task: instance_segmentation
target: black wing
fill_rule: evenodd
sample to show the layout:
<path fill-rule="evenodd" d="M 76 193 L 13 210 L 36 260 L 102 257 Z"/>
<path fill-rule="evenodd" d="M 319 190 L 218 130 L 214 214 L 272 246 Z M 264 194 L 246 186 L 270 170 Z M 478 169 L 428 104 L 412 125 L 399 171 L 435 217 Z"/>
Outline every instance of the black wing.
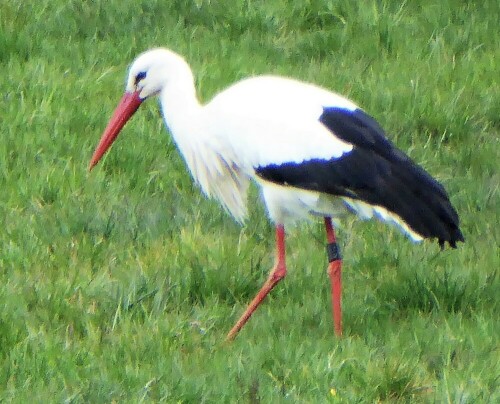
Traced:
<path fill-rule="evenodd" d="M 372 205 L 381 206 L 403 219 L 412 230 L 426 238 L 437 238 L 442 247 L 446 241 L 455 249 L 457 241 L 465 241 L 459 227 L 459 219 L 456 211 L 453 207 L 443 186 L 405 154 L 399 150 L 386 138 L 383 130 L 374 119 L 360 109 L 351 111 L 340 108 L 325 108 L 319 120 L 336 136 L 344 141 L 353 145 L 353 150 L 338 158 L 329 160 L 313 159 L 297 163 L 289 163 L 257 167 L 256 172 L 261 178 L 279 184 L 341 196 L 363 201 Z"/>

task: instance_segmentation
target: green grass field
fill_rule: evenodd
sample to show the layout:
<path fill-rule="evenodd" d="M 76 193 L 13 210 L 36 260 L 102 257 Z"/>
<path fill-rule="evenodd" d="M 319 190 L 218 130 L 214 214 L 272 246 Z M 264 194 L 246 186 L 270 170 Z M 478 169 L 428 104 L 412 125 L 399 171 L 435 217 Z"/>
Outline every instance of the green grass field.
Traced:
<path fill-rule="evenodd" d="M 0 219 L 0 402 L 321 402 L 411 402 L 500 403 L 499 243 L 500 80 L 500 2 L 493 0 L 474 3 L 446 0 L 425 0 L 418 2 L 309 0 L 304 2 L 223 0 L 115 1 L 42 0 L 35 2 L 5 0 L 0 3 Z M 253 189 L 250 220 L 242 229 L 213 201 L 206 200 L 194 185 L 164 125 L 156 102 L 144 104 L 101 164 L 91 174 L 86 169 L 93 150 L 124 88 L 126 68 L 137 54 L 153 46 L 167 46 L 184 55 L 193 67 L 201 100 L 206 100 L 237 79 L 260 73 L 282 74 L 313 82 L 348 96 L 379 120 L 395 143 L 445 185 L 460 215 L 466 242 L 457 249 L 440 252 L 437 243 L 413 244 L 395 230 L 377 222 L 343 221 L 338 233 L 344 256 L 344 338 L 334 338 L 322 223 L 316 221 L 288 231 L 288 274 L 232 344 L 223 342 L 226 334 L 265 279 L 273 263 L 274 233 Z"/>

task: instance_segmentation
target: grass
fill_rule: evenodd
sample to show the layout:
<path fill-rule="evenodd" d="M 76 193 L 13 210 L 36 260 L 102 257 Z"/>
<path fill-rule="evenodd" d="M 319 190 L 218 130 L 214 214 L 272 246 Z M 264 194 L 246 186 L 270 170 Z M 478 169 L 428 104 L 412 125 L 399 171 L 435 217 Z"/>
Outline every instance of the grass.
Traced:
<path fill-rule="evenodd" d="M 86 1 L 41 0 L 28 6 L 15 0 L 0 4 L 1 127 L 0 158 L 0 401 L 11 402 L 272 402 L 496 402 L 500 401 L 499 322 L 499 137 L 500 131 L 498 2 L 488 0 L 478 4 L 449 1 L 395 2 L 370 0 L 363 2 L 310 0 L 305 2 L 218 0 Z M 89 175 L 86 167 L 96 142 L 122 92 L 127 64 L 141 51 L 161 44 L 184 54 L 194 68 L 201 99 L 206 100 L 235 80 L 252 74 L 276 73 L 313 81 L 352 98 L 380 121 L 394 141 L 445 185 L 461 216 L 466 242 L 457 250 L 441 252 L 432 242 L 415 245 L 383 224 L 345 220 L 339 230 L 344 257 L 344 297 L 345 337 L 333 337 L 322 224 L 309 223 L 289 232 L 289 275 L 231 345 L 223 342 L 224 336 L 264 280 L 273 260 L 273 231 L 262 208 L 253 202 L 250 221 L 241 229 L 212 201 L 206 201 L 192 183 L 170 137 L 165 132 L 156 103 L 150 101 L 128 126 L 103 163 Z"/>

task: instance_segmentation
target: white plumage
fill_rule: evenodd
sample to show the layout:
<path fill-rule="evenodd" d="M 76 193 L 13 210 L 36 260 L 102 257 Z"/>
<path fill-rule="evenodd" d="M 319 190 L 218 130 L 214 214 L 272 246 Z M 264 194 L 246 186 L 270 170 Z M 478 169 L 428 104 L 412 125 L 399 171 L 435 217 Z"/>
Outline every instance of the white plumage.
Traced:
<path fill-rule="evenodd" d="M 153 49 L 139 56 L 130 67 L 125 94 L 103 135 L 90 164 L 91 169 L 107 150 L 127 121 L 145 99 L 158 94 L 166 123 L 193 177 L 207 196 L 217 198 L 237 221 L 242 222 L 247 215 L 247 192 L 250 180 L 254 180 L 260 187 L 271 220 L 276 224 L 277 244 L 277 262 L 267 282 L 228 336 L 234 336 L 267 294 L 286 273 L 284 258 L 284 224 L 311 216 L 324 216 L 330 248 L 337 250 L 330 218 L 351 210 L 363 218 L 375 217 L 397 226 L 415 241 L 428 237 L 437 237 L 442 245 L 446 240 L 453 246 L 464 239 L 458 227 L 458 218 L 442 186 L 389 142 L 376 122 L 352 102 L 339 95 L 313 85 L 286 78 L 271 76 L 254 77 L 238 82 L 216 96 L 204 107 L 197 100 L 192 71 L 183 58 L 168 49 Z M 331 268 L 333 303 L 340 309 L 340 296 L 335 296 L 335 281 L 340 291 L 340 255 L 331 252 Z M 340 333 L 340 314 L 337 312 L 336 331 Z"/>
<path fill-rule="evenodd" d="M 256 177 L 254 167 L 291 162 L 300 162 L 312 158 L 332 159 L 352 150 L 351 145 L 333 136 L 318 120 L 325 105 L 338 106 L 352 110 L 357 108 L 352 102 L 315 86 L 283 78 L 268 76 L 246 79 L 230 87 L 216 96 L 210 103 L 202 107 L 196 99 L 192 76 L 185 74 L 159 96 L 167 125 L 193 177 L 207 196 L 217 198 L 240 223 L 246 216 L 248 180 Z M 275 191 L 276 185 L 256 179 L 264 189 L 263 195 L 273 222 L 290 221 L 316 210 L 317 192 L 313 197 L 310 192 L 285 189 L 279 190 L 290 196 L 267 198 Z M 145 69 L 140 56 L 130 70 L 130 76 Z M 144 55 L 157 59 L 165 50 L 156 50 Z M 294 203 L 297 195 L 302 195 L 300 204 Z M 184 63 L 180 63 L 179 68 L 187 67 Z M 283 128 L 284 119 L 289 124 Z M 305 205 L 306 200 L 314 204 Z M 294 204 L 298 208 L 290 211 Z"/>

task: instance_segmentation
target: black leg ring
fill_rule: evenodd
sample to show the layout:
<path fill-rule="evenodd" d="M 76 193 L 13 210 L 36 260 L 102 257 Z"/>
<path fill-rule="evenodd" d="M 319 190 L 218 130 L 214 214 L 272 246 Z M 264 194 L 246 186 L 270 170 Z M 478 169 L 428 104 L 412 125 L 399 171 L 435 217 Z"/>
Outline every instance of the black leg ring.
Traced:
<path fill-rule="evenodd" d="M 328 258 L 329 262 L 331 262 L 342 259 L 341 258 L 340 249 L 337 243 L 336 242 L 332 243 L 328 243 L 326 246 Z"/>

